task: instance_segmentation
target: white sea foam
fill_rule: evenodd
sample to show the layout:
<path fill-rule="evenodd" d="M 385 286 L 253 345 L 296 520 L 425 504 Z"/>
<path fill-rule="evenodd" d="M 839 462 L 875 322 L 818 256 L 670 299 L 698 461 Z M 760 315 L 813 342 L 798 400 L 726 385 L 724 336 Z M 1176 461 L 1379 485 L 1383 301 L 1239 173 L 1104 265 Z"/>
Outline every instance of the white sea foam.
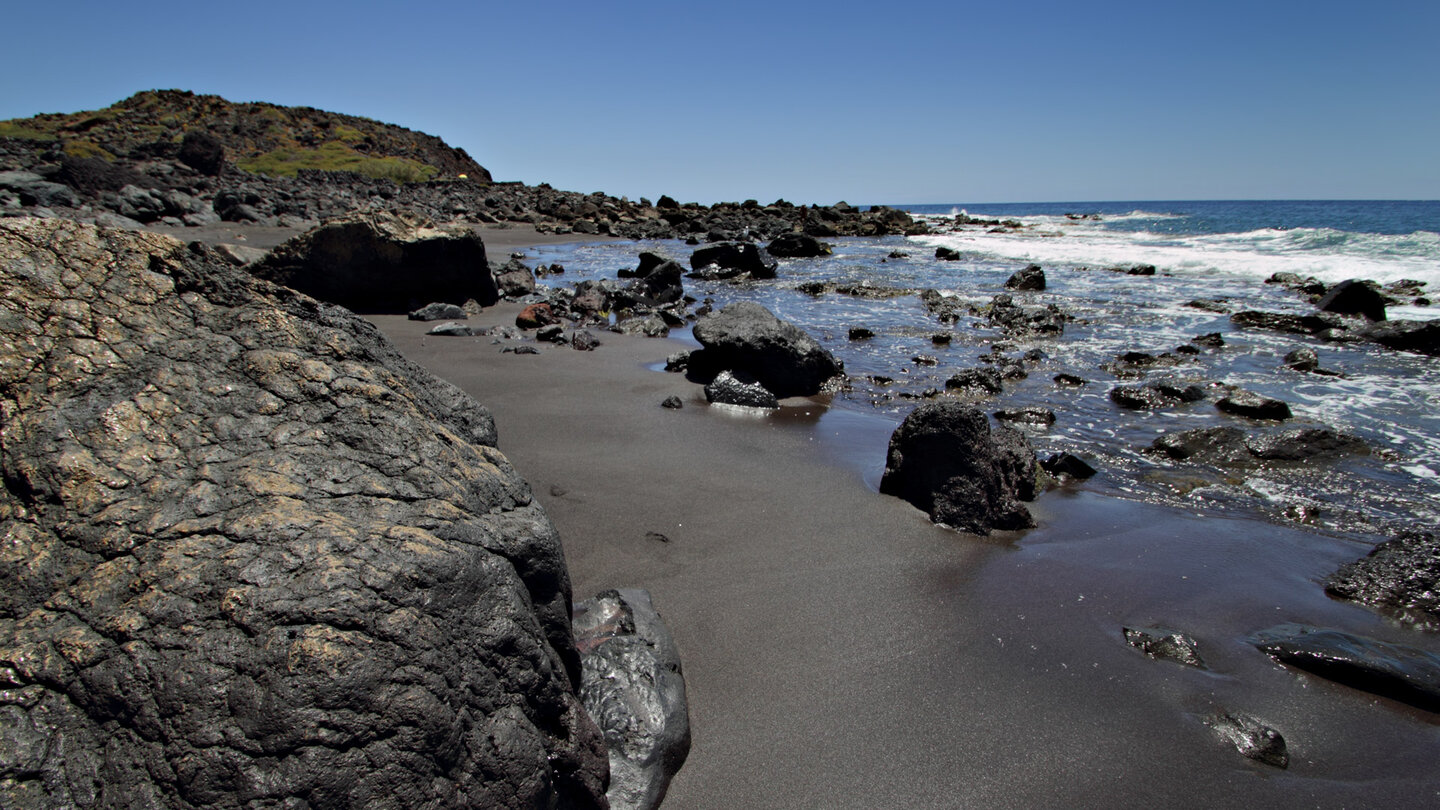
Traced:
<path fill-rule="evenodd" d="M 1173 235 L 1144 231 L 1130 232 L 1103 228 L 1103 223 L 1067 220 L 1062 217 L 1028 217 L 1023 221 L 1034 227 L 1013 233 L 991 233 L 979 230 L 915 237 L 921 244 L 950 247 L 979 260 L 1099 267 L 1151 264 L 1174 274 L 1219 274 L 1265 279 L 1278 272 L 1294 273 L 1332 283 L 1354 278 L 1370 279 L 1384 284 L 1407 278 L 1427 282 L 1433 289 L 1440 289 L 1440 234 L 1424 231 L 1401 235 L 1354 233 L 1323 228 L 1261 229 L 1242 233 Z"/>

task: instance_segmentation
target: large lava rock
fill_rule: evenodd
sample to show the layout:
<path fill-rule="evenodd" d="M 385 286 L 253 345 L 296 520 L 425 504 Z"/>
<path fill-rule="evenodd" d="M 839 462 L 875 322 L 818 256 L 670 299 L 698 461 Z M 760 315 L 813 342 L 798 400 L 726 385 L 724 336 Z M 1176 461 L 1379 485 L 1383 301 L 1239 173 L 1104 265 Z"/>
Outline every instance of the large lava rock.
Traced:
<path fill-rule="evenodd" d="M 1337 630 L 1287 624 L 1258 633 L 1253 639 L 1257 648 L 1279 661 L 1333 681 L 1434 712 L 1440 712 L 1440 655 L 1406 645 L 1394 644 Z"/>
<path fill-rule="evenodd" d="M 693 335 L 704 348 L 690 353 L 689 370 L 705 382 L 724 370 L 746 372 L 778 398 L 818 394 L 824 383 L 843 372 L 843 366 L 813 338 L 794 325 L 779 319 L 761 305 L 751 302 L 738 302 L 701 319 L 693 328 Z"/>
<path fill-rule="evenodd" d="M 575 630 L 583 667 L 581 694 L 585 706 L 602 728 L 608 747 L 612 781 L 607 794 L 612 810 L 646 810 L 660 806 L 672 778 L 687 758 L 691 743 L 688 706 L 680 657 L 672 637 L 644 589 L 624 589 L 604 592 L 575 606 Z"/>
<path fill-rule="evenodd" d="M 482 239 L 472 230 L 457 226 L 436 226 L 426 220 L 404 213 L 366 211 L 332 220 L 275 248 L 266 259 L 250 268 L 253 275 L 296 289 L 310 296 L 360 312 L 403 314 L 433 301 L 462 305 L 470 298 L 487 307 L 496 303 L 500 294 L 488 264 Z"/>
<path fill-rule="evenodd" d="M 910 413 L 891 437 L 880 492 L 905 499 L 929 514 L 932 520 L 960 530 L 984 535 L 995 529 L 1009 530 L 1033 527 L 1032 516 L 1020 501 L 1033 500 L 1036 494 L 1036 460 L 1026 438 L 1016 430 L 1002 426 L 992 432 L 985 413 L 954 401 L 923 405 Z"/>
<path fill-rule="evenodd" d="M 403 359 L 374 328 L 347 311 L 246 276 L 206 249 L 152 234 L 104 230 L 67 221 L 22 219 L 0 222 L 0 414 L 0 537 L 0 740 L 0 807 L 207 807 L 412 808 L 601 806 L 608 767 L 602 737 L 578 700 L 579 657 L 571 636 L 569 581 L 556 531 L 495 443 L 490 414 L 459 390 Z"/>
<path fill-rule="evenodd" d="M 775 278 L 778 264 L 769 254 L 752 243 L 744 242 L 720 242 L 695 250 L 690 257 L 690 265 L 697 276 L 713 280 L 735 278 L 743 275 L 758 280 Z"/>

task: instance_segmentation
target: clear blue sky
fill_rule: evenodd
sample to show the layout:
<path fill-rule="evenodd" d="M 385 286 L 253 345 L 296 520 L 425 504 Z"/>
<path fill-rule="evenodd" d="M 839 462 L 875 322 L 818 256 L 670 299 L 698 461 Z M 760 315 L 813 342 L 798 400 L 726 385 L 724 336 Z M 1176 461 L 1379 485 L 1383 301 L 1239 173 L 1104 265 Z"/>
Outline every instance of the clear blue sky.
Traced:
<path fill-rule="evenodd" d="M 101 108 L 143 89 L 170 88 L 362 115 L 437 135 L 466 150 L 497 177 L 573 190 L 700 201 L 786 198 L 795 202 L 905 203 L 1250 198 L 1440 198 L 1440 2 L 1075 2 L 683 2 L 249 2 L 45 3 L 0 0 L 7 44 L 0 84 L 0 119 Z"/>

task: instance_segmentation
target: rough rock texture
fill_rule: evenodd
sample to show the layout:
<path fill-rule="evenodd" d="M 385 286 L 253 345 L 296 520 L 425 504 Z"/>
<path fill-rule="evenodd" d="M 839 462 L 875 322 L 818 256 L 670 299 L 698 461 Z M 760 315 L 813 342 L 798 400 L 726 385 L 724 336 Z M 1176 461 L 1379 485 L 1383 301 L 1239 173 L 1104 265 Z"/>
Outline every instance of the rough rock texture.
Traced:
<path fill-rule="evenodd" d="M 777 262 L 756 245 L 746 242 L 722 242 L 694 250 L 690 258 L 690 265 L 697 274 L 710 279 L 723 279 L 739 277 L 743 275 L 753 279 L 772 279 L 776 277 Z"/>
<path fill-rule="evenodd" d="M 1046 289 L 1046 277 L 1042 267 L 1032 264 L 1013 274 L 1005 283 L 1005 288 L 1021 291 L 1042 291 Z"/>
<path fill-rule="evenodd" d="M 1440 655 L 1404 645 L 1393 644 L 1336 630 L 1311 628 L 1295 625 L 1284 625 L 1259 633 L 1254 640 L 1257 648 L 1281 662 L 1346 685 L 1402 702 L 1433 712 L 1440 712 Z"/>
<path fill-rule="evenodd" d="M 834 247 L 828 243 L 820 241 L 812 236 L 797 233 L 781 234 L 766 247 L 766 252 L 773 256 L 783 258 L 810 258 L 831 255 Z"/>
<path fill-rule="evenodd" d="M 1367 556 L 1342 567 L 1328 578 L 1325 584 L 1326 591 L 1334 596 L 1397 612 L 1406 620 L 1440 629 L 1440 536 L 1432 532 L 1412 531 L 1376 546 Z"/>
<path fill-rule="evenodd" d="M 1255 419 L 1280 421 L 1291 418 L 1292 412 L 1286 402 L 1240 389 L 1236 389 L 1215 403 L 1218 410 L 1230 414 Z"/>
<path fill-rule="evenodd" d="M 373 327 L 348 312 L 246 276 L 212 253 L 163 237 L 45 219 L 0 222 L 0 472 L 0 748 L 5 760 L 0 807 L 232 808 L 601 807 L 607 770 L 602 739 L 578 701 L 579 657 L 571 639 L 569 582 L 556 532 L 501 452 L 489 413 L 460 391 L 401 358 Z"/>
<path fill-rule="evenodd" d="M 371 211 L 352 214 L 330 221 L 275 248 L 266 259 L 249 268 L 255 276 L 299 290 L 307 295 L 361 312 L 403 314 L 432 301 L 460 305 L 473 298 L 485 307 L 498 302 L 499 294 L 487 262 L 484 245 L 479 235 L 468 229 L 454 226 L 438 227 L 423 219 L 408 214 Z"/>
<path fill-rule="evenodd" d="M 1198 645 L 1195 639 L 1183 633 L 1173 630 L 1157 628 L 1138 628 L 1124 627 L 1123 632 L 1126 643 L 1153 658 L 1172 661 L 1194 667 L 1205 668 L 1204 662 L 1198 652 Z"/>
<path fill-rule="evenodd" d="M 1204 722 L 1213 729 L 1222 740 L 1231 744 L 1245 757 L 1282 769 L 1288 768 L 1289 758 L 1285 740 L 1279 732 L 1255 718 L 1240 714 L 1223 713 L 1207 718 Z"/>
<path fill-rule="evenodd" d="M 575 606 L 576 639 L 582 658 L 581 700 L 602 729 L 609 751 L 611 782 L 607 795 L 613 810 L 646 810 L 660 806 L 671 779 L 687 758 L 691 743 L 688 707 L 680 656 L 671 636 L 645 590 L 624 589 L 604 592 Z M 650 534 L 664 542 L 663 535 Z"/>
<path fill-rule="evenodd" d="M 747 374 L 742 373 L 738 375 L 729 371 L 723 371 L 703 388 L 707 401 L 713 403 L 772 409 L 779 408 L 776 396 Z"/>
<path fill-rule="evenodd" d="M 826 382 L 843 372 L 843 366 L 813 338 L 792 324 L 781 320 L 760 304 L 740 301 L 697 321 L 692 333 L 703 348 L 690 354 L 689 369 L 707 381 L 723 370 L 746 371 L 777 397 L 806 396 L 818 393 Z"/>
<path fill-rule="evenodd" d="M 989 534 L 992 529 L 1024 529 L 1035 524 L 1020 500 L 1033 500 L 1036 494 L 1036 460 L 1027 440 L 1016 430 L 1002 426 L 992 432 L 985 413 L 954 401 L 923 405 L 911 412 L 891 436 L 880 492 L 905 499 L 928 513 L 933 521 L 976 534 Z"/>
<path fill-rule="evenodd" d="M 1386 303 L 1384 295 L 1371 283 L 1353 279 L 1341 282 L 1328 290 L 1317 303 L 1317 308 L 1326 312 L 1362 316 L 1372 321 L 1386 321 Z"/>

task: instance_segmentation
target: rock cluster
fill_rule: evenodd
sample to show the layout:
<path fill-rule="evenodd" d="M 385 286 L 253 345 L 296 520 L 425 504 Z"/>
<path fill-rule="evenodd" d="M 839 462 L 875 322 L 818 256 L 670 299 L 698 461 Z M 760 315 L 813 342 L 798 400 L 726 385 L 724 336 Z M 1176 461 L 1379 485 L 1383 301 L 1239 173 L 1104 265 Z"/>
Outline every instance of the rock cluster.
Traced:
<path fill-rule="evenodd" d="M 502 453 L 488 412 L 461 392 L 400 357 L 373 327 L 344 310 L 247 276 L 213 253 L 163 237 L 46 219 L 0 222 L 0 409 L 3 413 L 0 580 L 0 749 L 6 753 L 0 807 L 216 807 L 452 807 L 603 807 L 607 764 L 603 739 L 577 698 L 581 666 L 571 635 L 569 581 L 556 531 Z"/>

